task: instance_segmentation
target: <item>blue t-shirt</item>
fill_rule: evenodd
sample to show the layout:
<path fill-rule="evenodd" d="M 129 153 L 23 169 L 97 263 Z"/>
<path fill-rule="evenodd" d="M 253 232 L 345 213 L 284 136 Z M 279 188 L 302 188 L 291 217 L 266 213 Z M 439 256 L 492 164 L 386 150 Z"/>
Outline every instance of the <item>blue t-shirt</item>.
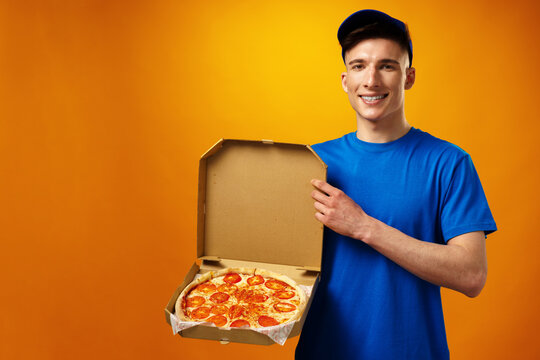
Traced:
<path fill-rule="evenodd" d="M 321 279 L 306 320 L 296 351 L 296 359 L 415 359 L 449 359 L 449 353 L 445 331 L 440 291 L 440 287 L 423 280 L 402 268 L 361 241 L 340 235 L 325 227 Z M 456 146 L 413 127 L 406 135 L 389 143 L 369 143 L 359 140 L 354 132 L 337 139 L 312 146 L 316 152 L 328 166 L 328 182 L 343 191 L 362 207 L 367 214 L 417 239 L 442 245 L 455 236 L 474 231 L 494 232 L 496 227 L 479 179 L 469 155 Z"/>

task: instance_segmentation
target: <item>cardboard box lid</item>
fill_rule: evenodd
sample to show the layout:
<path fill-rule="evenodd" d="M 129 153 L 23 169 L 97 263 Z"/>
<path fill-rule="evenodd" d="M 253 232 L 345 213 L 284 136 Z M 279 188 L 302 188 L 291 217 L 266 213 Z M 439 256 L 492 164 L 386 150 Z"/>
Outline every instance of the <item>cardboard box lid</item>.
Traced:
<path fill-rule="evenodd" d="M 310 195 L 313 188 L 309 181 L 314 178 L 326 180 L 326 166 L 308 145 L 277 143 L 270 141 L 227 140 L 223 138 L 201 157 L 199 168 L 199 189 L 197 245 L 197 257 L 205 259 L 231 259 L 297 266 L 312 270 L 320 270 L 322 249 L 323 225 L 315 219 L 314 201 Z"/>

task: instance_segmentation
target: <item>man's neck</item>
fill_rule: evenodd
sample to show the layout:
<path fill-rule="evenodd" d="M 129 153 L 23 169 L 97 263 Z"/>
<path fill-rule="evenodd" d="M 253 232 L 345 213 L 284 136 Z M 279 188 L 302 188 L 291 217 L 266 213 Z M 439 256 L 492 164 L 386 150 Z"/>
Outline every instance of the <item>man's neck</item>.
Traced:
<path fill-rule="evenodd" d="M 404 116 L 396 121 L 386 121 L 382 120 L 376 121 L 371 121 L 359 118 L 357 120 L 357 130 L 356 134 L 357 138 L 365 142 L 378 143 L 384 143 L 396 140 L 408 133 L 411 128 L 411 126 L 406 120 Z"/>

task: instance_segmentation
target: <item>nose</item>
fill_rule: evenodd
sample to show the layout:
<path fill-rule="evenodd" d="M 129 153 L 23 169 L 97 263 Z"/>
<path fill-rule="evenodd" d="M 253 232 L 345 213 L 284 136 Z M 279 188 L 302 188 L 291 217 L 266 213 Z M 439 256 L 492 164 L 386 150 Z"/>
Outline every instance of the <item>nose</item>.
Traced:
<path fill-rule="evenodd" d="M 377 69 L 373 66 L 369 66 L 364 73 L 363 86 L 366 88 L 371 88 L 378 87 L 380 84 L 379 73 L 378 75 Z"/>

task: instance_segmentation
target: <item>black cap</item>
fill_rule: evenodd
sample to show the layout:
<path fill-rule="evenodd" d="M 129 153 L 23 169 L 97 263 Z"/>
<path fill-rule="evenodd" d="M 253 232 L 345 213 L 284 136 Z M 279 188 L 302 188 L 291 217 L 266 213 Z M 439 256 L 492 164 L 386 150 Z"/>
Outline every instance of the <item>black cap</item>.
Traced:
<path fill-rule="evenodd" d="M 388 25 L 393 28 L 399 33 L 405 37 L 403 38 L 408 40 L 408 44 L 409 66 L 412 66 L 412 59 L 413 55 L 412 50 L 412 42 L 410 38 L 409 32 L 406 24 L 401 21 L 390 16 L 382 12 L 375 10 L 368 9 L 366 10 L 361 10 L 354 13 L 344 20 L 338 30 L 338 39 L 341 45 L 345 37 L 353 31 L 362 27 L 376 23 Z M 344 50 L 341 57 L 345 58 Z"/>

